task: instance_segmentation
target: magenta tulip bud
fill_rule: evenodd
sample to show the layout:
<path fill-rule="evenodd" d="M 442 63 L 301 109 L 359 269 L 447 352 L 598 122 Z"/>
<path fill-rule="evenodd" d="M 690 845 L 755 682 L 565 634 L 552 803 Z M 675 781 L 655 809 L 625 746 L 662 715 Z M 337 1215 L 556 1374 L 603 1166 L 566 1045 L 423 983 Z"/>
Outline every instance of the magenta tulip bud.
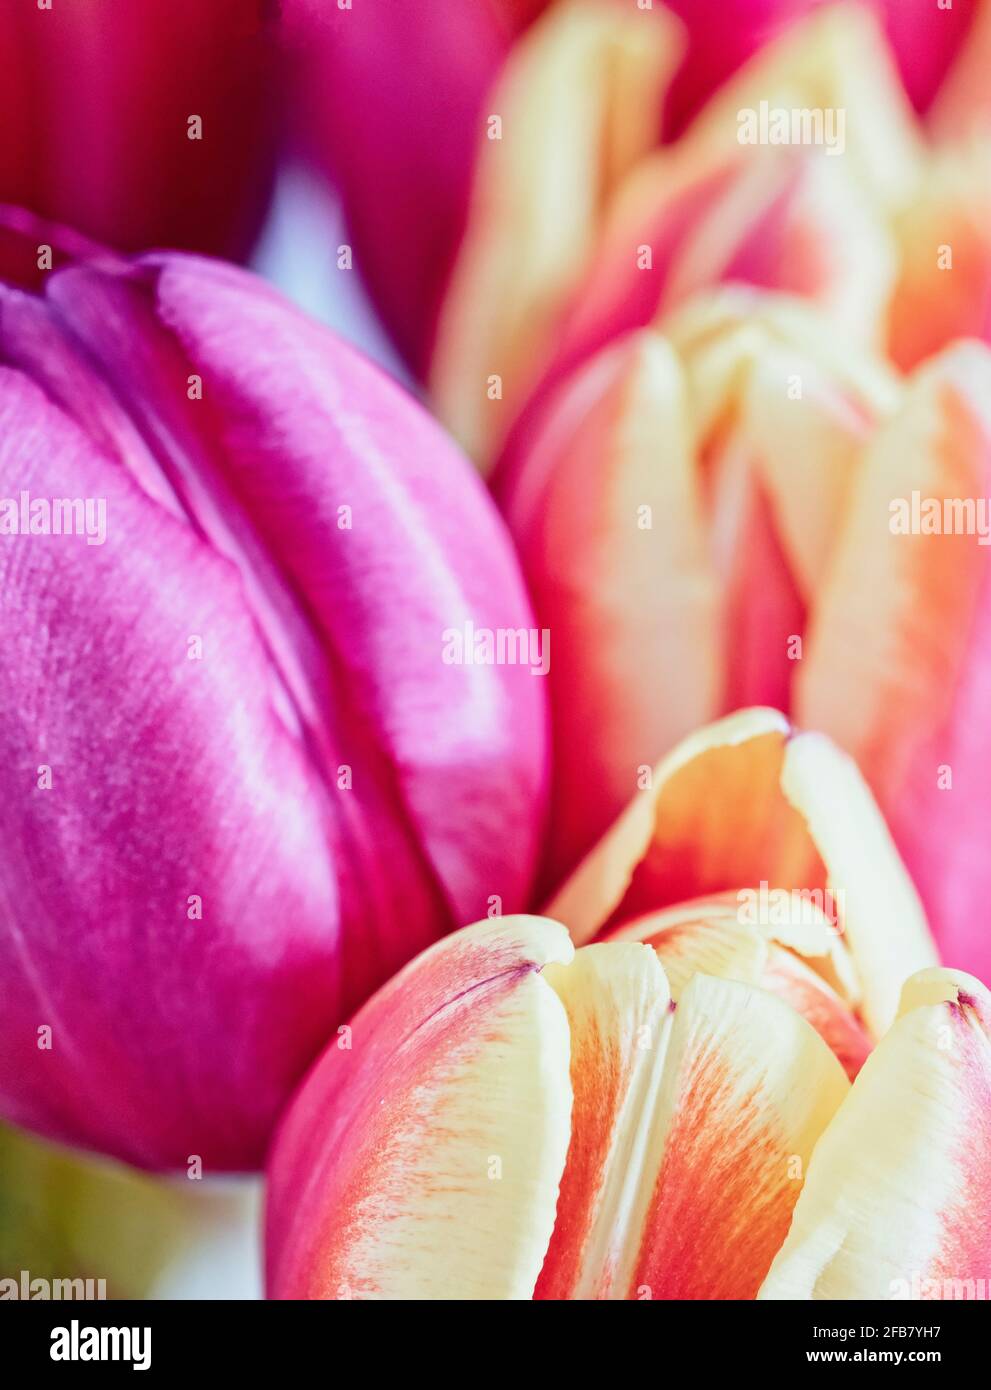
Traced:
<path fill-rule="evenodd" d="M 529 604 L 504 530 L 473 471 L 429 416 L 376 368 L 252 276 L 226 265 L 175 253 L 85 262 L 52 273 L 42 296 L 0 288 L 0 916 L 0 1113 L 24 1127 L 148 1167 L 257 1167 L 279 1109 L 310 1059 L 363 999 L 411 957 L 452 927 L 523 904 L 532 875 L 545 780 L 544 682 L 508 648 L 455 642 L 463 633 L 530 633 Z"/>
<path fill-rule="evenodd" d="M 79 231 L 126 251 L 164 245 L 218 254 L 243 255 L 250 247 L 265 211 L 275 159 L 282 97 L 279 7 L 267 0 L 143 0 L 138 6 L 122 0 L 28 0 L 0 6 L 0 201 L 21 204 L 48 218 L 71 221 Z"/>

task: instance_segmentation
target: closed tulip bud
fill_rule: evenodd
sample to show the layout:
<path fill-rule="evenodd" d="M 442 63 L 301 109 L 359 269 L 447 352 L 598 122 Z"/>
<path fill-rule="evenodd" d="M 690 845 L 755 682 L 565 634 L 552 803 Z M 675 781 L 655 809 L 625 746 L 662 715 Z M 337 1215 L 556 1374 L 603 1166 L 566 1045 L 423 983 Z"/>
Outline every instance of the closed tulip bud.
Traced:
<path fill-rule="evenodd" d="M 529 608 L 507 536 L 473 472 L 429 417 L 378 370 L 251 275 L 220 263 L 164 252 L 132 260 L 83 261 L 48 276 L 43 295 L 0 290 L 0 706 L 0 979 L 0 1106 L 11 1121 L 149 1167 L 183 1167 L 198 1154 L 206 1170 L 257 1166 L 279 1107 L 316 1050 L 371 990 L 438 935 L 483 914 L 494 894 L 512 911 L 527 895 L 539 825 L 544 771 L 544 683 L 518 662 L 445 660 L 448 632 L 529 630 Z"/>
<path fill-rule="evenodd" d="M 267 201 L 279 128 L 280 76 L 277 14 L 268 0 L 146 0 L 58 0 L 46 5 L 30 2 L 4 5 L 0 17 L 0 123 L 6 135 L 0 148 L 0 202 L 20 204 L 47 218 L 69 222 L 82 233 L 125 251 L 165 245 L 220 254 L 243 255 L 251 246 Z"/>
<path fill-rule="evenodd" d="M 561 385 L 506 462 L 496 483 L 529 578 L 539 621 L 554 631 L 555 661 L 550 676 L 554 737 L 554 784 L 547 880 L 558 880 L 586 852 L 629 796 L 638 769 L 707 719 L 757 701 L 791 712 L 802 725 L 825 731 L 858 759 L 920 889 L 946 959 L 991 976 L 988 937 L 980 925 L 984 886 L 980 849 L 987 810 L 987 739 L 972 712 L 982 678 L 988 556 L 991 354 L 981 342 L 956 343 L 901 380 L 799 302 L 728 287 L 610 345 Z"/>

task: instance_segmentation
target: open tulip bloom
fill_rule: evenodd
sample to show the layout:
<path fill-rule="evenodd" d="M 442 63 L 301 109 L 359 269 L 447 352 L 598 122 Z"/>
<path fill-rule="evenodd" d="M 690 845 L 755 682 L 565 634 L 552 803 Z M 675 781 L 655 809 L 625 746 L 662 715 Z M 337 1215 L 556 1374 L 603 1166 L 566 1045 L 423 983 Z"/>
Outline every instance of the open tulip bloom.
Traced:
<path fill-rule="evenodd" d="M 675 750 L 541 916 L 491 920 L 461 931 L 421 955 L 340 1030 L 295 1097 L 277 1135 L 269 1167 L 268 1278 L 273 1297 L 569 1299 L 948 1297 L 984 1297 L 991 1252 L 987 1163 L 991 1101 L 991 995 L 975 978 L 937 966 L 919 906 L 870 795 L 851 761 L 818 734 L 797 734 L 774 711 L 754 709 L 704 729 Z"/>

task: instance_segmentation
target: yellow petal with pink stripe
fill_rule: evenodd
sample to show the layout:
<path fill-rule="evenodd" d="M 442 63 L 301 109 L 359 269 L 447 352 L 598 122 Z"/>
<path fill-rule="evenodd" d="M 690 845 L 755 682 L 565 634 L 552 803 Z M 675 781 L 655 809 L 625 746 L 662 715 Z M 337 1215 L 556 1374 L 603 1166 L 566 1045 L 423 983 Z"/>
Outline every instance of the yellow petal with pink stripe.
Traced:
<path fill-rule="evenodd" d="M 573 952 L 563 927 L 539 918 L 508 918 L 460 931 L 417 958 L 367 1004 L 311 1071 L 276 1137 L 268 1208 L 269 1288 L 274 1297 L 385 1299 L 530 1299 L 552 1230 L 558 1188 L 570 1137 L 569 1031 L 564 1008 L 540 972 L 550 961 L 569 961 Z"/>
<path fill-rule="evenodd" d="M 991 993 L 974 978 L 958 971 L 933 969 L 916 974 L 905 986 L 900 1017 L 874 1051 L 815 1149 L 791 1229 L 758 1296 L 764 1299 L 823 1299 L 988 1298 L 991 1294 L 991 1049 Z"/>
<path fill-rule="evenodd" d="M 571 1143 L 562 1180 L 555 1227 L 534 1297 L 541 1299 L 625 1298 L 628 1292 L 630 1255 L 643 1224 L 649 1190 L 643 1187 L 644 1166 L 649 1163 L 657 1093 L 663 1070 L 672 1020 L 670 992 L 656 953 L 641 944 L 614 944 L 583 947 L 568 966 L 548 968 L 546 978 L 558 990 L 567 1011 L 571 1035 L 571 1070 L 574 1099 Z"/>

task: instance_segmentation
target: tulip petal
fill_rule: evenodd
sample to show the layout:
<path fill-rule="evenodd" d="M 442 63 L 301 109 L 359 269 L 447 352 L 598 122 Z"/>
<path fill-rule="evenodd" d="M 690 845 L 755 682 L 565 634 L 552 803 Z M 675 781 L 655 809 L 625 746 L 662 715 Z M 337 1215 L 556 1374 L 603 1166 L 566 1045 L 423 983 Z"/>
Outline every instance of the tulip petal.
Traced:
<path fill-rule="evenodd" d="M 688 985 L 677 1007 L 652 1134 L 657 1174 L 630 1283 L 630 1297 L 673 1299 L 753 1298 L 787 1231 L 812 1149 L 850 1088 L 840 1064 L 806 1021 L 774 996 L 739 983 L 698 974 Z"/>
<path fill-rule="evenodd" d="M 589 941 L 604 927 L 678 903 L 775 878 L 771 870 L 783 844 L 796 845 L 795 867 L 808 865 L 809 853 L 801 820 L 781 797 L 779 785 L 783 751 L 792 728 L 785 716 L 775 710 L 758 708 L 738 712 L 690 734 L 654 769 L 648 789 L 633 798 L 617 821 L 555 894 L 547 908 L 548 915 L 566 923 L 577 945 Z"/>
<path fill-rule="evenodd" d="M 888 312 L 888 342 L 891 359 L 907 372 L 957 338 L 971 336 L 991 341 L 991 151 L 985 141 L 934 153 L 911 201 L 899 211 L 893 224 L 901 261 Z"/>
<path fill-rule="evenodd" d="M 279 56 L 273 8 L 264 0 L 145 0 L 141 7 L 91 0 L 84 4 L 4 6 L 0 15 L 0 123 L 6 135 L 0 147 L 0 195 L 124 251 L 164 245 L 242 256 L 250 249 L 267 204 L 278 134 Z"/>
<path fill-rule="evenodd" d="M 983 927 L 987 770 L 991 766 L 991 743 L 981 714 L 988 698 L 988 548 L 978 533 L 967 534 L 967 511 L 960 510 L 960 521 L 943 530 L 944 501 L 976 513 L 991 495 L 991 351 L 976 343 L 950 347 L 911 378 L 901 410 L 871 442 L 829 577 L 819 597 L 798 676 L 794 711 L 800 723 L 826 732 L 857 759 L 876 795 L 897 843 L 921 891 L 944 955 L 991 975 L 991 937 Z M 936 506 L 941 534 L 928 534 L 920 519 L 922 505 Z M 918 498 L 919 517 L 912 521 L 913 499 Z"/>
<path fill-rule="evenodd" d="M 696 447 L 703 448 L 727 415 L 735 424 L 734 436 L 750 455 L 768 501 L 782 552 L 802 599 L 809 602 L 823 579 L 865 443 L 879 423 L 892 414 L 899 400 L 898 382 L 883 361 L 870 352 L 832 335 L 822 316 L 800 301 L 729 286 L 702 296 L 662 321 L 662 329 L 682 360 L 692 402 Z"/>
<path fill-rule="evenodd" d="M 547 968 L 544 978 L 556 989 L 566 1008 L 571 1036 L 572 1136 L 558 1200 L 555 1227 L 535 1292 L 537 1299 L 624 1298 L 629 1279 L 629 1248 L 642 1226 L 646 1196 L 640 1182 L 671 1025 L 671 997 L 657 955 L 639 944 L 607 944 L 584 947 L 567 966 Z"/>
<path fill-rule="evenodd" d="M 702 973 L 758 986 L 785 1000 L 813 1026 L 841 1062 L 850 1080 L 855 1076 L 872 1046 L 854 1011 L 859 987 L 845 948 L 826 921 L 810 902 L 810 920 L 767 923 L 755 920 L 742 893 L 686 904 L 625 923 L 609 934 L 610 941 L 641 941 L 653 947 L 663 964 L 675 1002 L 695 974 Z M 847 986 L 842 996 L 830 983 L 828 976 Z M 803 957 L 814 958 L 814 970 Z"/>
<path fill-rule="evenodd" d="M 583 947 L 569 965 L 545 972 L 567 1008 L 572 1041 L 573 1136 L 562 1181 L 555 1228 L 535 1297 L 578 1299 L 752 1297 L 786 1232 L 808 1154 L 848 1088 L 841 1067 L 813 1031 L 790 1009 L 761 991 L 696 973 L 674 1009 L 655 953 L 629 941 Z"/>
<path fill-rule="evenodd" d="M 621 332 L 644 325 L 719 282 L 741 283 L 798 296 L 817 305 L 829 321 L 860 342 L 872 342 L 880 336 L 883 314 L 895 270 L 895 246 L 886 223 L 864 198 L 841 161 L 820 160 L 805 147 L 761 147 L 759 153 L 700 151 L 688 143 L 664 149 L 640 162 L 612 199 L 592 262 L 568 309 L 550 373 L 569 368 Z"/>
<path fill-rule="evenodd" d="M 718 682 L 715 581 L 702 536 L 701 501 L 693 475 L 687 440 L 686 403 L 680 369 L 665 341 L 648 331 L 622 342 L 579 375 L 541 426 L 515 482 L 506 484 L 500 497 L 519 547 L 539 623 L 553 638 L 550 684 L 556 777 L 546 872 L 552 882 L 576 862 L 629 799 L 638 770 L 714 711 Z"/>
<path fill-rule="evenodd" d="M 863 1019 L 877 1037 L 894 1016 L 899 988 L 907 975 L 936 962 L 920 904 L 873 800 L 854 763 L 821 735 L 793 734 L 785 716 L 759 707 L 727 717 L 687 738 L 654 771 L 650 790 L 640 793 L 547 906 L 547 913 L 566 923 L 579 945 L 601 930 L 675 904 L 744 888 L 795 891 L 824 908 L 831 901 L 863 988 Z M 832 986 L 840 983 L 835 958 L 825 956 L 823 974 Z"/>
<path fill-rule="evenodd" d="M 991 992 L 965 973 L 935 968 L 914 976 L 905 986 L 900 1017 L 873 1052 L 815 1150 L 790 1231 L 760 1292 L 761 1299 L 989 1298 L 988 1272 L 991 1267 L 991 1186 L 986 1158 L 991 1146 Z"/>
<path fill-rule="evenodd" d="M 522 832 L 540 801 L 543 688 L 525 665 L 444 664 L 444 634 L 465 628 L 514 630 L 528 625 L 528 606 L 507 539 L 461 459 L 428 416 L 390 410 L 391 383 L 369 364 L 294 311 L 253 277 L 214 263 L 169 256 L 148 259 L 130 279 L 69 270 L 52 282 L 58 306 L 127 397 L 132 413 L 170 454 L 166 471 L 179 476 L 183 500 L 219 550 L 239 567 L 261 625 L 312 740 L 333 780 L 341 763 L 352 766 L 356 792 L 407 820 L 457 923 L 478 919 L 496 893 L 508 909 L 520 905 L 533 853 L 511 845 L 500 797 L 521 797 Z M 384 937 L 391 916 L 397 931 L 410 932 L 414 917 L 397 902 L 377 904 L 380 959 L 352 937 L 347 1011 L 430 938 L 421 932 L 397 953 Z M 342 815 L 341 832 L 357 836 L 344 855 L 344 892 L 364 897 L 382 876 L 359 866 L 375 849 L 355 820 Z M 190 369 L 204 380 L 204 401 L 190 404 L 174 388 Z M 490 755 L 493 739 L 505 746 L 492 763 L 486 798 L 478 798 L 477 769 Z M 143 392 L 135 392 L 127 360 L 143 362 Z M 339 529 L 341 503 L 350 508 L 351 531 Z M 276 385 L 292 362 L 294 390 Z M 535 753 L 535 781 L 522 769 Z M 505 877 L 496 860 L 515 865 Z M 338 689 L 327 689 L 331 669 Z"/>
<path fill-rule="evenodd" d="M 665 111 L 665 128 L 668 139 L 678 135 L 686 122 L 732 73 L 779 32 L 816 4 L 819 0 L 723 0 L 716 24 L 711 14 L 695 0 L 665 0 L 686 26 L 689 41 L 687 54 L 671 86 Z"/>
<path fill-rule="evenodd" d="M 960 141 L 974 134 L 986 135 L 991 116 L 991 96 L 988 89 L 987 75 L 991 56 L 991 9 L 986 0 L 977 0 L 972 20 L 958 47 L 954 61 L 941 85 L 929 114 L 928 124 L 933 135 L 940 142 Z M 938 14 L 941 29 L 953 16 L 944 11 Z M 966 11 L 959 18 L 966 23 Z"/>
<path fill-rule="evenodd" d="M 762 103 L 770 110 L 843 113 L 842 144 L 837 129 L 833 129 L 834 144 L 853 174 L 864 198 L 881 207 L 895 207 L 912 188 L 923 146 L 912 110 L 878 20 L 865 6 L 851 4 L 821 6 L 761 49 L 709 102 L 682 137 L 705 151 L 731 151 L 739 144 L 741 112 L 759 113 Z M 817 151 L 824 159 L 830 158 L 828 146 Z"/>
<path fill-rule="evenodd" d="M 888 40 L 897 59 L 903 83 L 915 108 L 921 112 L 930 106 L 935 96 L 939 104 L 942 90 L 963 61 L 963 57 L 976 27 L 975 12 L 983 6 L 985 0 L 972 0 L 966 4 L 930 4 L 901 0 L 880 0 L 879 6 Z"/>
<path fill-rule="evenodd" d="M 793 952 L 772 944 L 769 950 L 766 966 L 758 982 L 760 986 L 783 1000 L 809 1022 L 840 1062 L 848 1078 L 853 1081 L 871 1051 L 872 1041 L 858 1017 L 824 977 Z"/>
<path fill-rule="evenodd" d="M 558 1189 L 570 1135 L 569 1036 L 565 1010 L 540 972 L 549 961 L 568 962 L 573 950 L 559 924 L 528 918 L 509 918 L 460 931 L 421 956 L 380 992 L 353 1020 L 349 1049 L 331 1044 L 299 1091 L 275 1140 L 268 1211 L 269 1293 L 278 1298 L 530 1299 L 550 1238 Z"/>
<path fill-rule="evenodd" d="M 640 917 L 616 927 L 608 935 L 609 941 L 637 941 L 650 945 L 661 959 L 669 984 L 672 998 L 677 1002 L 692 977 L 699 972 L 720 978 L 729 978 L 756 985 L 760 982 L 768 958 L 768 940 L 759 930 L 743 926 L 738 899 L 728 894 L 722 897 L 701 900 Z"/>
<path fill-rule="evenodd" d="M 527 13 L 513 14 L 507 5 L 439 3 L 427 5 L 360 3 L 345 10 L 321 0 L 282 0 L 283 34 L 292 62 L 295 132 L 305 154 L 341 193 L 358 267 L 384 318 L 417 375 L 425 375 L 444 286 L 463 231 L 475 152 L 484 130 L 484 100 Z M 401 226 L 402 254 L 397 256 L 396 228 Z"/>
<path fill-rule="evenodd" d="M 100 263 L 53 274 L 44 303 L 7 291 L 0 302 L 0 495 L 106 501 L 106 543 L 61 536 L 0 536 L 0 633 L 9 657 L 0 667 L 0 762 L 6 768 L 0 962 L 6 990 L 0 1098 L 17 1123 L 151 1167 L 178 1167 L 197 1154 L 209 1169 L 257 1166 L 287 1095 L 336 1022 L 417 951 L 499 898 L 508 910 L 525 897 L 536 845 L 544 773 L 543 686 L 524 666 L 445 663 L 445 629 L 529 627 L 530 611 L 509 543 L 473 469 L 386 378 L 252 277 L 221 265 L 165 255 L 135 267 Z M 53 1029 L 51 1049 L 37 1046 L 41 1026 Z"/>
<path fill-rule="evenodd" d="M 709 542 L 721 578 L 723 642 L 727 653 L 722 709 L 762 703 L 789 709 L 809 601 L 827 564 L 866 435 L 896 396 L 892 378 L 871 354 L 846 347 L 843 361 L 821 316 L 797 301 L 729 287 L 700 298 L 662 324 L 683 362 L 695 433 L 694 450 L 704 481 Z"/>
<path fill-rule="evenodd" d="M 804 733 L 791 740 L 782 765 L 781 788 L 789 803 L 803 815 L 809 834 L 827 868 L 829 885 L 838 901 L 845 942 L 857 966 L 863 986 L 863 1015 L 875 1037 L 879 1037 L 894 1018 L 901 987 L 908 974 L 936 963 L 936 954 L 917 894 L 901 864 L 884 821 L 853 760 L 839 751 L 824 735 Z"/>
<path fill-rule="evenodd" d="M 675 58 L 674 26 L 667 16 L 630 14 L 586 0 L 560 0 L 535 22 L 514 48 L 489 99 L 489 110 L 502 121 L 499 138 L 482 138 L 465 237 L 446 295 L 430 375 L 431 391 L 442 419 L 485 471 L 512 418 L 521 410 L 535 371 L 553 339 L 555 321 L 586 263 L 605 201 L 617 181 L 654 142 L 659 118 L 661 88 Z M 495 375 L 502 382 L 497 399 L 486 389 Z"/>
<path fill-rule="evenodd" d="M 234 1167 L 260 1162 L 267 1133 L 288 1090 L 320 1043 L 341 1001 L 333 961 L 340 906 L 327 852 L 328 794 L 271 702 L 271 675 L 233 571 L 178 520 L 159 507 L 22 373 L 0 368 L 0 474 L 5 494 L 104 500 L 106 541 L 92 547 L 81 536 L 4 536 L 0 551 L 3 645 L 0 751 L 6 790 L 0 802 L 0 837 L 6 847 L 0 879 L 0 976 L 4 981 L 2 1096 L 5 1115 L 54 1137 L 115 1153 L 136 1164 L 177 1166 L 196 1153 L 211 1165 Z M 206 662 L 187 660 L 191 633 L 205 639 Z"/>

